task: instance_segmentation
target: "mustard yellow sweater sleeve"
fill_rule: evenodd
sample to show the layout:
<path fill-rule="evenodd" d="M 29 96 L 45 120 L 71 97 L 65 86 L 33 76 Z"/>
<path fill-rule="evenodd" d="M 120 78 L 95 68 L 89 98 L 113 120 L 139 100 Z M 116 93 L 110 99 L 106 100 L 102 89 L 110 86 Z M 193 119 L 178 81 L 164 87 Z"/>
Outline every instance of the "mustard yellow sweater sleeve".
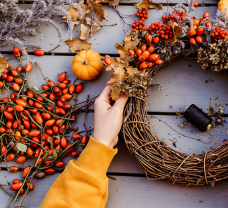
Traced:
<path fill-rule="evenodd" d="M 117 150 L 109 147 L 99 142 L 92 137 L 84 150 L 81 154 L 77 161 L 73 160 L 70 161 L 63 172 L 58 177 L 52 185 L 46 195 L 42 203 L 39 208 L 104 208 L 106 204 L 108 196 L 108 179 L 106 175 L 107 170 L 113 158 L 117 152 Z"/>

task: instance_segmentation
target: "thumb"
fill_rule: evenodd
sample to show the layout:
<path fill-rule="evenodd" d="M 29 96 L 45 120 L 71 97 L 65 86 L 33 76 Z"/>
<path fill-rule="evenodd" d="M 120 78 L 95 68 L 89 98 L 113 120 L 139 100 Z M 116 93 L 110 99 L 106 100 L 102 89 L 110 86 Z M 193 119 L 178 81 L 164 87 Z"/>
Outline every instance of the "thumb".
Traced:
<path fill-rule="evenodd" d="M 114 106 L 118 108 L 122 111 L 124 110 L 124 107 L 128 99 L 128 96 L 126 94 L 122 94 L 124 95 L 121 95 L 117 101 L 115 102 Z"/>

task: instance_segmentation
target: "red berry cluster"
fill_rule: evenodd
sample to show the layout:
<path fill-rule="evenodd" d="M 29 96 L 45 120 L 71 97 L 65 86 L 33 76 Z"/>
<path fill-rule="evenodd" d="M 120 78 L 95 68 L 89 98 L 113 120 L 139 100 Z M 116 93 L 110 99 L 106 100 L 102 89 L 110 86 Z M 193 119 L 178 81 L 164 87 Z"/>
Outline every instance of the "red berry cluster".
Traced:
<path fill-rule="evenodd" d="M 212 31 L 211 36 L 212 37 L 215 39 L 223 39 L 227 37 L 228 36 L 228 32 L 227 31 L 223 29 L 220 29 L 217 27 Z"/>
<path fill-rule="evenodd" d="M 171 14 L 168 16 L 163 15 L 162 17 L 163 21 L 163 23 L 166 23 L 170 21 L 171 20 L 174 22 L 178 22 L 179 20 L 183 20 L 185 17 L 185 13 L 183 12 L 177 12 L 173 11 L 172 14 Z M 176 17 L 177 15 L 178 19 Z"/>
<path fill-rule="evenodd" d="M 136 13 L 137 18 L 138 17 L 140 17 L 140 21 L 139 22 L 135 22 L 132 24 L 132 28 L 133 28 L 132 32 L 136 32 L 138 29 L 140 33 L 141 32 L 143 31 L 141 30 L 145 30 L 145 21 L 148 17 L 148 8 L 145 8 L 144 6 L 141 8 L 143 9 Z"/>
<path fill-rule="evenodd" d="M 152 31 L 159 36 L 164 39 L 168 39 L 173 37 L 173 32 L 171 27 L 169 26 L 164 25 L 161 21 L 160 22 L 156 22 L 151 24 L 148 28 L 145 29 L 148 31 Z"/>

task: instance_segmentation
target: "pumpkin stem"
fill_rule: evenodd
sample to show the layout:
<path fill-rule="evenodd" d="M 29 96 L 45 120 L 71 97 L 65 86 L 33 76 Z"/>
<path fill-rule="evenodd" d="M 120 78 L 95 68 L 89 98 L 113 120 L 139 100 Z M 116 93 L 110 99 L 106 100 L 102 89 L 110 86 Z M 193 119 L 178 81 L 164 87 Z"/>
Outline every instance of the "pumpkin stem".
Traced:
<path fill-rule="evenodd" d="M 88 61 L 86 60 L 82 60 L 82 62 L 85 66 L 88 65 Z"/>

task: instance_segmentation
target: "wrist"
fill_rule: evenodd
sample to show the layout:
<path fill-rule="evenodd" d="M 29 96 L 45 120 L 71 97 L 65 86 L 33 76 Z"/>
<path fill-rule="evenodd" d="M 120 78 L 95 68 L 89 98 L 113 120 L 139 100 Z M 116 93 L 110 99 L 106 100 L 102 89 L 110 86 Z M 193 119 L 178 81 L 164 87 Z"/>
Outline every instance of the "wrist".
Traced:
<path fill-rule="evenodd" d="M 112 144 L 107 140 L 109 139 L 102 137 L 104 136 L 98 136 L 100 135 L 93 134 L 93 138 L 99 142 L 109 147 L 113 148 Z"/>

